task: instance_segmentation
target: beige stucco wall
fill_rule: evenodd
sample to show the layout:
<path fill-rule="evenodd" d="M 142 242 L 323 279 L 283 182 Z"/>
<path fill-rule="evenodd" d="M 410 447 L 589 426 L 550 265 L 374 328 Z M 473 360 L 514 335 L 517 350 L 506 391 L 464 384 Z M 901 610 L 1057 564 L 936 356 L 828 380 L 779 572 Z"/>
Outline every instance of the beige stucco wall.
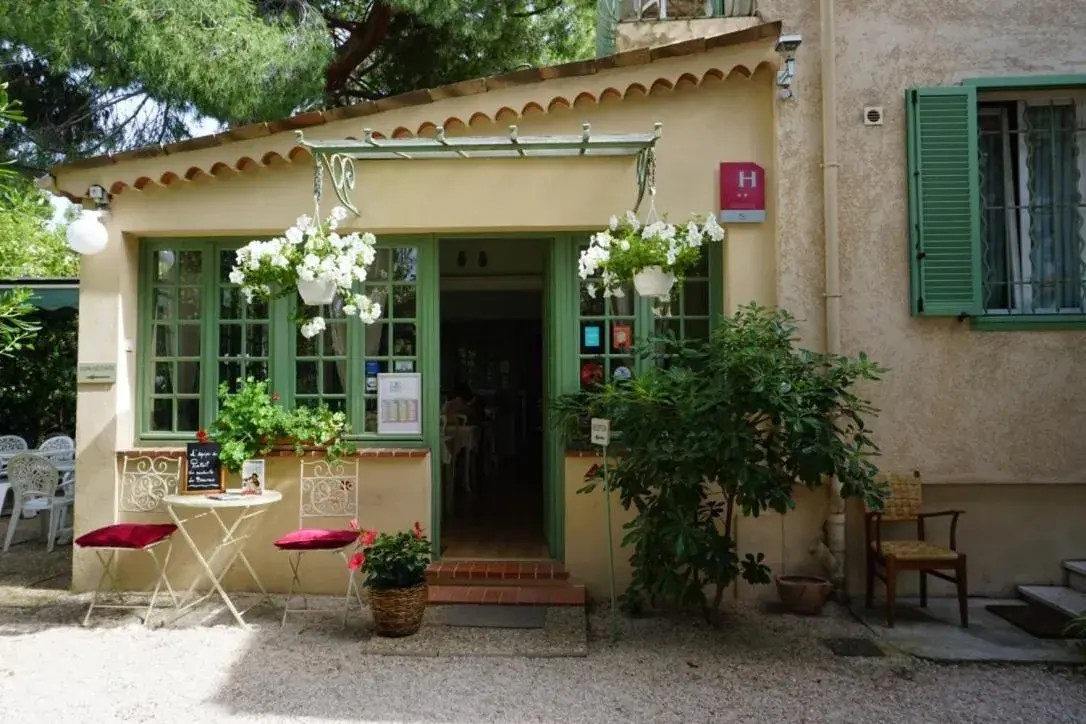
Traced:
<path fill-rule="evenodd" d="M 962 548 L 970 553 L 970 591 L 979 594 L 1007 594 L 1021 582 L 1058 582 L 1060 558 L 1086 555 L 1086 528 L 1077 523 L 1086 484 L 1086 448 L 1080 442 L 1086 419 L 1085 332 L 979 332 L 954 320 L 910 318 L 909 312 L 904 97 L 907 86 L 953 84 L 966 77 L 1086 72 L 1086 51 L 1081 42 L 1086 23 L 1080 4 L 1071 0 L 920 2 L 838 1 L 837 122 L 839 126 L 842 341 L 845 353 L 865 351 L 891 369 L 885 381 L 870 390 L 882 412 L 874 429 L 884 454 L 880 464 L 890 470 L 920 469 L 925 474 L 929 509 L 953 505 L 968 511 L 962 522 Z M 803 319 L 803 342 L 818 350 L 823 342 L 823 257 L 821 189 L 819 4 L 800 0 L 763 0 L 758 7 L 766 20 L 783 20 L 785 33 L 802 33 L 795 84 L 796 100 L 778 104 L 779 177 L 782 181 L 778 210 L 778 300 Z M 857 510 L 850 511 L 850 589 L 863 590 Z M 861 122 L 864 105 L 883 105 L 886 125 L 870 128 Z"/>
<path fill-rule="evenodd" d="M 161 236 L 260 235 L 278 232 L 312 209 L 312 165 L 306 157 L 293 164 L 237 164 L 238 158 L 264 159 L 272 150 L 286 158 L 295 142 L 291 134 L 60 175 L 60 187 L 81 195 L 88 185 L 179 176 L 170 188 L 142 184 L 146 191 L 128 189 L 113 198 L 109 248 L 85 263 L 80 313 L 80 361 L 118 363 L 116 386 L 81 386 L 78 395 L 77 534 L 117 520 L 116 452 L 135 445 L 135 348 L 138 343 L 136 277 L 139 238 Z M 360 135 L 363 125 L 390 136 L 396 129 L 443 123 L 459 134 L 503 135 L 509 122 L 519 123 L 522 135 L 578 134 L 581 122 L 590 122 L 595 133 L 646 132 L 663 122 L 657 169 L 657 210 L 677 219 L 717 210 L 719 161 L 757 161 L 773 176 L 775 137 L 772 38 L 758 43 L 603 72 L 586 79 L 562 79 L 330 124 L 306 132 L 315 139 Z M 362 214 L 349 225 L 382 233 L 595 229 L 633 203 L 636 193 L 633 158 L 601 159 L 359 162 L 356 198 Z M 429 463 L 364 460 L 362 491 L 373 498 L 360 503 L 362 524 L 401 527 L 429 519 Z M 776 296 L 775 223 L 731 227 L 724 263 L 727 308 L 752 299 L 771 304 Z M 265 583 L 275 591 L 286 587 L 286 565 L 270 541 L 297 525 L 297 499 L 288 461 L 274 460 L 269 485 L 287 495 L 266 517 L 248 549 Z M 573 497 L 583 471 L 567 487 L 567 561 L 571 574 L 588 582 L 597 596 L 608 554 L 594 537 L 590 497 Z M 75 552 L 73 586 L 82 591 L 95 583 L 98 571 L 94 557 Z M 248 166 L 244 172 L 183 182 L 187 169 L 213 169 L 219 164 Z M 327 590 L 336 590 L 343 582 L 338 563 L 313 563 L 328 568 Z M 491 115 L 476 116 L 469 130 L 447 120 L 470 119 L 478 108 Z M 191 562 L 179 551 L 180 582 L 191 572 Z M 758 70 L 752 78 L 728 72 L 736 66 Z M 560 96 L 571 100 L 569 106 L 550 101 Z"/>
<path fill-rule="evenodd" d="M 417 521 L 427 526 L 430 518 L 431 492 L 430 458 L 364 458 L 359 458 L 358 521 L 361 528 L 388 531 L 407 530 Z M 285 592 L 290 584 L 290 572 L 285 553 L 273 546 L 277 538 L 299 527 L 299 459 L 293 457 L 273 458 L 267 464 L 267 488 L 282 493 L 284 499 L 269 506 L 253 528 L 244 552 L 268 591 Z M 300 578 L 307 591 L 315 593 L 342 594 L 345 590 L 348 572 L 341 557 L 337 553 L 316 551 L 305 555 Z M 174 536 L 169 578 L 175 590 L 187 588 L 202 570 L 179 534 Z M 138 588 L 153 580 L 151 563 L 145 555 L 123 556 L 119 563 L 121 579 L 125 585 Z M 218 532 L 217 523 L 209 516 L 191 523 L 190 531 L 207 556 Z M 228 589 L 250 591 L 258 590 L 242 565 L 229 573 L 224 584 Z M 349 521 L 343 518 L 307 518 L 303 527 L 347 528 Z M 145 514 L 127 513 L 119 517 L 126 522 L 169 522 L 169 517 L 163 512 Z M 238 511 L 224 511 L 222 515 L 226 525 L 233 525 Z M 200 514 L 202 510 L 177 508 L 182 519 Z M 241 487 L 237 476 L 227 476 L 227 488 Z M 87 573 L 86 566 L 77 565 L 77 573 Z"/>
<path fill-rule="evenodd" d="M 704 38 L 742 30 L 759 24 L 763 21 L 756 17 L 739 17 L 735 18 L 713 18 L 679 19 L 660 21 L 622 21 L 617 26 L 615 46 L 617 53 L 633 49 L 655 47 L 697 38 Z"/>

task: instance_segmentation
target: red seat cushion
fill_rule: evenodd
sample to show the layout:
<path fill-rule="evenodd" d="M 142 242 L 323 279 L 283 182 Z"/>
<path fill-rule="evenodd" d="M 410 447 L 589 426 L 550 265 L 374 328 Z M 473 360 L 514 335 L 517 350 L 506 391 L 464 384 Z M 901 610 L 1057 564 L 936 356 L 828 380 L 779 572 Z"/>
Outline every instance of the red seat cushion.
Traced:
<path fill-rule="evenodd" d="M 106 526 L 96 529 L 81 536 L 74 541 L 78 546 L 92 548 L 99 547 L 110 548 L 141 549 L 170 537 L 178 528 L 173 524 L 158 524 L 120 523 Z"/>
<path fill-rule="evenodd" d="M 308 550 L 335 550 L 351 544 L 357 540 L 359 532 L 354 530 L 302 529 L 288 534 L 275 541 L 275 546 L 283 550 L 303 551 Z"/>

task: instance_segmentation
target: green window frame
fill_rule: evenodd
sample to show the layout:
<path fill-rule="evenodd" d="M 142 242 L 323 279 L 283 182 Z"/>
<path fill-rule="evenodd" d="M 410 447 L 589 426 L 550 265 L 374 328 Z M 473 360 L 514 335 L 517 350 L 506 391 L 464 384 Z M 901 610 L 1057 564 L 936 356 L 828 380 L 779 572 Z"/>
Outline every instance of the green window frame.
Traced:
<path fill-rule="evenodd" d="M 323 309 L 329 326 L 321 335 L 306 341 L 291 320 L 294 300 L 245 303 L 238 288 L 227 280 L 234 251 L 249 240 L 232 238 L 170 239 L 142 240 L 140 249 L 138 377 L 136 406 L 139 443 L 193 441 L 197 430 L 208 426 L 217 412 L 217 393 L 220 380 L 235 388 L 237 377 L 250 376 L 267 379 L 288 407 L 323 402 L 348 413 L 355 440 L 376 440 L 376 389 L 367 388 L 367 362 L 376 363 L 378 372 L 412 370 L 423 374 L 424 386 L 435 384 L 438 344 L 435 245 L 433 237 L 387 237 L 379 241 L 377 258 L 364 290 L 382 302 L 382 318 L 369 327 L 355 317 L 347 319 L 336 309 Z M 425 430 L 417 436 L 381 436 L 382 446 L 424 441 Z"/>
<path fill-rule="evenodd" d="M 667 303 L 641 298 L 629 283 L 624 287 L 622 297 L 591 296 L 587 289 L 593 282 L 582 280 L 573 272 L 576 282 L 574 288 L 579 297 L 576 304 L 577 332 L 575 353 L 578 384 L 581 389 L 594 381 L 613 380 L 618 372 L 620 377 L 639 374 L 646 362 L 635 358 L 632 348 L 645 339 L 672 333 L 681 340 L 708 336 L 723 308 L 722 250 L 720 245 L 711 245 L 681 284 L 676 284 Z M 582 239 L 575 247 L 575 260 L 588 242 Z"/>
<path fill-rule="evenodd" d="M 969 318 L 975 330 L 1086 329 L 1086 175 L 1079 171 L 1086 167 L 1086 76 L 1049 76 L 968 79 L 960 86 L 909 89 L 906 93 L 911 309 L 914 316 Z"/>

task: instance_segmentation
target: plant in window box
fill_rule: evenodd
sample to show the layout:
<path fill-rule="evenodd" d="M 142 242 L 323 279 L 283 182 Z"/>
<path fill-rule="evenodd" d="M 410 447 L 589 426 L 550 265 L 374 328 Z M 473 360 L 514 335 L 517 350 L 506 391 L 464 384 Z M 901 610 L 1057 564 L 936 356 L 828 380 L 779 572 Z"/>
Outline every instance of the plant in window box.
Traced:
<path fill-rule="evenodd" d="M 219 413 L 209 427 L 210 438 L 221 445 L 220 459 L 225 469 L 235 473 L 240 471 L 245 460 L 263 457 L 282 445 L 293 445 L 297 454 L 302 454 L 306 445 L 317 445 L 323 447 L 329 460 L 334 461 L 354 450 L 353 446 L 344 439 L 349 432 L 346 416 L 341 412 L 333 412 L 325 406 L 315 408 L 301 407 L 291 411 L 279 405 L 279 394 L 269 392 L 268 383 L 251 377 L 238 381 L 237 393 L 231 393 L 226 382 L 219 387 Z"/>
<path fill-rule="evenodd" d="M 426 571 L 431 559 L 431 544 L 417 521 L 412 530 L 393 533 L 378 533 L 374 531 L 359 530 L 357 522 L 352 520 L 351 527 L 359 532 L 358 551 L 347 560 L 349 569 L 362 571 L 377 634 L 382 636 L 395 637 L 412 635 L 420 629 L 427 603 Z"/>
<path fill-rule="evenodd" d="M 696 265 L 706 243 L 721 243 L 725 237 L 724 229 L 717 223 L 714 215 L 709 214 L 700 223 L 696 218 L 679 227 L 660 219 L 643 225 L 632 211 L 627 211 L 622 217 L 612 216 L 608 229 L 592 235 L 589 246 L 580 254 L 579 275 L 585 281 L 598 275 L 604 296 L 623 296 L 621 286 L 632 280 L 638 293 L 644 297 L 667 298 L 674 283 L 683 279 L 687 270 Z M 597 293 L 597 284 L 589 284 L 588 291 L 594 298 Z"/>
<path fill-rule="evenodd" d="M 381 306 L 365 295 L 354 291 L 355 286 L 366 281 L 368 268 L 376 257 L 374 234 L 353 232 L 343 235 L 338 233 L 339 224 L 348 215 L 344 207 L 334 207 L 326 221 L 321 222 L 304 215 L 281 237 L 251 241 L 237 251 L 235 265 L 229 275 L 230 282 L 240 285 L 246 299 L 288 297 L 297 293 L 305 305 L 315 306 L 331 304 L 338 295 L 344 302 L 342 309 L 347 316 L 358 316 L 365 324 L 371 324 L 381 316 Z M 300 332 L 308 339 L 325 330 L 325 319 L 320 316 L 308 318 L 299 310 Z"/>

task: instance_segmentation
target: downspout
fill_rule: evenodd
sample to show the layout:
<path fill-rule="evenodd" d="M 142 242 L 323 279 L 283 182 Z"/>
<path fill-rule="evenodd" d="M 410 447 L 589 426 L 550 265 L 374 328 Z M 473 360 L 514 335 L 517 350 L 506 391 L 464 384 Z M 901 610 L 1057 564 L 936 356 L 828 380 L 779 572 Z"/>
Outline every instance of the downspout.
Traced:
<path fill-rule="evenodd" d="M 830 355 L 841 354 L 840 310 L 841 298 L 839 277 L 840 261 L 838 226 L 838 174 L 839 166 L 837 145 L 836 98 L 836 36 L 834 0 L 821 0 L 820 11 L 822 110 L 824 251 L 825 263 L 825 352 Z M 847 596 L 846 575 L 846 514 L 839 481 L 835 479 L 830 483 L 828 513 L 824 526 L 825 542 L 820 541 L 816 544 L 817 554 L 829 566 L 831 579 L 839 592 Z"/>

